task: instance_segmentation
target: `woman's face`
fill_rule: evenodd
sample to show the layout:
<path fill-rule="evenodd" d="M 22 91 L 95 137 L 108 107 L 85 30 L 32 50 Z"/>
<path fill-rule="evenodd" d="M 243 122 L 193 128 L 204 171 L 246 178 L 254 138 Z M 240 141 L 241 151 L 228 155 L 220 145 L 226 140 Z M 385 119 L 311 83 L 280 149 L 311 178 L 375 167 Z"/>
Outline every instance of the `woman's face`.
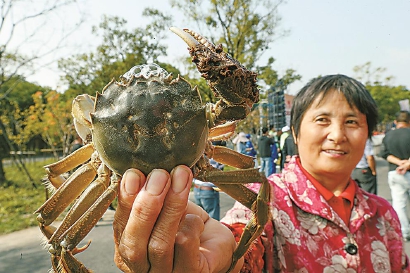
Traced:
<path fill-rule="evenodd" d="M 343 94 L 336 91 L 330 91 L 320 102 L 321 96 L 317 97 L 307 110 L 304 115 L 301 122 L 299 134 L 297 141 L 299 154 L 302 166 L 314 177 L 319 181 L 326 180 L 326 177 L 340 177 L 342 180 L 349 176 L 363 155 L 365 145 L 368 135 L 368 128 L 365 114 L 363 114 L 356 108 L 351 108 L 348 103 Z"/>

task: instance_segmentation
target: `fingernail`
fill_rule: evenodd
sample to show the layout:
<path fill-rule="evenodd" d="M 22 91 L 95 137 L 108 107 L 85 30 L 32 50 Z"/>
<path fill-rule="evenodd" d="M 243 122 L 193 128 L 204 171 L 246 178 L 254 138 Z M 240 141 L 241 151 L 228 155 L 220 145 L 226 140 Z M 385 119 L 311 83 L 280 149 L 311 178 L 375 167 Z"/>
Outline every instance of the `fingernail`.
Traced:
<path fill-rule="evenodd" d="M 125 190 L 128 195 L 135 195 L 137 192 L 139 188 L 140 184 L 140 175 L 135 172 L 131 170 L 127 170 L 124 176 L 124 188 Z"/>
<path fill-rule="evenodd" d="M 153 170 L 150 174 L 148 180 L 146 184 L 146 189 L 150 194 L 154 195 L 158 195 L 162 193 L 166 185 L 169 181 L 169 177 L 164 171 L 160 170 Z"/>
<path fill-rule="evenodd" d="M 186 187 L 186 186 L 190 179 L 191 174 L 184 168 L 182 168 L 176 167 L 172 173 L 172 189 L 175 193 L 179 193 L 183 191 Z"/>

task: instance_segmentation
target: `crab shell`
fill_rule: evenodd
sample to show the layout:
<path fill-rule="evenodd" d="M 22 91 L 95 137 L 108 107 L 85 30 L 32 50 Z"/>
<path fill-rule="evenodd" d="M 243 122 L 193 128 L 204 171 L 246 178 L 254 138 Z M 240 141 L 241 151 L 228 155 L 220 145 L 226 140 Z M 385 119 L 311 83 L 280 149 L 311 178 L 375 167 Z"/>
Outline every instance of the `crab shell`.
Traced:
<path fill-rule="evenodd" d="M 208 132 L 208 124 L 206 116 L 206 106 L 202 104 L 197 88 L 192 88 L 188 82 L 179 76 L 175 81 L 163 68 L 163 73 L 135 74 L 129 72 L 122 77 L 122 82 L 113 81 L 105 87 L 102 94 L 97 94 L 95 101 L 95 110 L 91 113 L 92 129 L 92 138 L 94 146 L 103 162 L 112 170 L 118 174 L 123 174 L 128 168 L 137 168 L 147 175 L 153 168 L 161 168 L 170 171 L 176 166 L 182 164 L 192 167 L 203 154 L 207 142 Z"/>

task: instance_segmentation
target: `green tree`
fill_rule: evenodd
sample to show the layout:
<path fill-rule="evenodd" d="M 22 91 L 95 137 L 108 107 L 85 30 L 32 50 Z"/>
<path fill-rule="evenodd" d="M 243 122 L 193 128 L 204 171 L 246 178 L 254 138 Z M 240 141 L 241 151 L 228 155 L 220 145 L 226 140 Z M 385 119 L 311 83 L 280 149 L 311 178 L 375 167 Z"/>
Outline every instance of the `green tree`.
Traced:
<path fill-rule="evenodd" d="M 72 102 L 65 100 L 61 94 L 54 90 L 46 92 L 37 91 L 33 96 L 34 104 L 29 107 L 24 113 L 24 128 L 22 133 L 23 141 L 27 142 L 32 135 L 40 135 L 43 140 L 51 148 L 55 158 L 58 158 L 58 152 L 61 148 L 64 156 L 68 154 L 72 139 L 74 139 L 75 131 L 73 124 L 73 119 L 71 113 L 71 108 Z"/>
<path fill-rule="evenodd" d="M 34 74 L 39 68 L 47 66 L 53 62 L 52 56 L 61 50 L 68 38 L 72 33 L 82 22 L 82 18 L 72 26 L 67 26 L 62 19 L 62 24 L 60 30 L 58 24 L 50 24 L 51 19 L 55 16 L 59 17 L 59 12 L 77 3 L 77 0 L 56 0 L 36 2 L 28 0 L 5 0 L 0 3 L 0 104 L 0 150 L 0 185 L 4 185 L 5 181 L 5 175 L 3 167 L 3 160 L 8 155 L 10 151 L 16 150 L 19 145 L 12 141 L 17 139 L 19 124 L 14 123 L 20 121 L 16 115 L 22 113 L 21 108 L 28 105 L 30 96 L 28 96 L 20 89 L 21 94 L 17 94 L 15 90 L 21 87 L 27 77 Z M 53 32 L 53 39 L 45 40 L 42 31 L 45 29 L 49 30 L 48 34 Z M 20 167 L 24 168 L 24 164 Z M 25 96 L 20 96 L 24 93 Z"/>
<path fill-rule="evenodd" d="M 26 169 L 24 163 L 19 156 L 18 157 L 16 151 L 27 151 L 26 143 L 36 135 L 31 135 L 27 138 L 21 134 L 24 127 L 24 118 L 23 109 L 28 108 L 33 102 L 31 95 L 38 90 L 45 90 L 37 85 L 27 82 L 22 76 L 15 76 L 10 78 L 0 86 L 0 164 L 0 185 L 6 182 L 5 173 L 3 168 L 2 159 L 7 158 L 11 151 L 14 156 L 10 158 L 15 162 L 16 166 L 22 171 L 26 173 Z M 27 175 L 30 180 L 30 175 L 27 171 Z"/>
<path fill-rule="evenodd" d="M 378 106 L 379 114 L 380 118 L 379 121 L 383 123 L 389 123 L 393 121 L 396 117 L 396 113 L 400 111 L 399 100 L 410 99 L 410 91 L 406 87 L 402 86 L 394 86 L 375 84 L 367 84 L 366 86 L 369 91 L 376 102 Z"/>
<path fill-rule="evenodd" d="M 378 67 L 374 68 L 371 62 L 367 62 L 364 64 L 355 66 L 353 69 L 355 73 L 355 78 L 363 82 L 377 103 L 379 111 L 379 121 L 382 123 L 388 123 L 393 121 L 397 112 L 400 110 L 399 100 L 409 99 L 410 95 L 410 91 L 404 86 L 392 86 L 393 76 L 384 76 L 387 70 L 386 68 Z"/>
<path fill-rule="evenodd" d="M 100 92 L 113 78 L 117 78 L 136 65 L 152 62 L 158 63 L 158 57 L 166 54 L 166 48 L 162 43 L 167 33 L 172 18 L 154 9 L 144 9 L 142 16 L 151 22 L 144 27 L 138 27 L 129 32 L 126 28 L 127 21 L 118 17 L 111 17 L 105 16 L 99 26 L 93 26 L 93 34 L 102 39 L 102 41 L 95 51 L 60 60 L 59 67 L 65 74 L 64 79 L 70 84 L 65 96 L 73 98 L 77 95 L 86 93 L 94 96 L 97 91 Z"/>

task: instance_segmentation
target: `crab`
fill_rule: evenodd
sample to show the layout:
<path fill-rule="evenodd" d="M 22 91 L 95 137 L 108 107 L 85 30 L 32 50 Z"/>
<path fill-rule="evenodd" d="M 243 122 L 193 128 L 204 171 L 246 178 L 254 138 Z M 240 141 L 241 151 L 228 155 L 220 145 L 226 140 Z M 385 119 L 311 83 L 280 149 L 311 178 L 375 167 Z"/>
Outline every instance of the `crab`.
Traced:
<path fill-rule="evenodd" d="M 199 71 L 219 100 L 215 103 L 202 103 L 197 87 L 192 88 L 186 80 L 179 76 L 175 79 L 167 71 L 155 64 L 137 65 L 120 77 L 119 81 L 112 80 L 103 90 L 94 97 L 87 95 L 79 95 L 73 100 L 72 111 L 76 130 L 86 145 L 56 163 L 45 166 L 49 183 L 55 190 L 52 196 L 36 211 L 40 228 L 47 239 L 47 246 L 51 256 L 52 272 L 91 272 L 74 255 L 87 249 L 90 242 L 82 247 L 76 247 L 96 224 L 116 197 L 122 174 L 129 168 L 137 168 L 147 175 L 155 168 L 160 168 L 170 171 L 177 165 L 184 164 L 191 168 L 195 177 L 204 181 L 212 181 L 215 185 L 254 212 L 253 217 L 246 226 L 232 258 L 231 270 L 248 249 L 251 244 L 261 233 L 265 224 L 271 218 L 268 206 L 270 187 L 265 176 L 255 168 L 253 158 L 244 155 L 222 146 L 213 146 L 211 141 L 229 138 L 235 131 L 236 123 L 246 117 L 259 98 L 259 93 L 256 83 L 256 73 L 249 71 L 224 51 L 221 45 L 216 46 L 195 32 L 186 29 L 170 28 L 187 43 L 190 54 Z M 237 168 L 231 171 L 220 171 L 210 165 L 209 158 Z M 51 226 L 57 217 L 71 205 L 59 228 Z M 246 183 L 262 183 L 259 192 L 255 193 L 246 187 Z M 64 174 L 77 167 L 81 166 L 65 180 Z"/>

